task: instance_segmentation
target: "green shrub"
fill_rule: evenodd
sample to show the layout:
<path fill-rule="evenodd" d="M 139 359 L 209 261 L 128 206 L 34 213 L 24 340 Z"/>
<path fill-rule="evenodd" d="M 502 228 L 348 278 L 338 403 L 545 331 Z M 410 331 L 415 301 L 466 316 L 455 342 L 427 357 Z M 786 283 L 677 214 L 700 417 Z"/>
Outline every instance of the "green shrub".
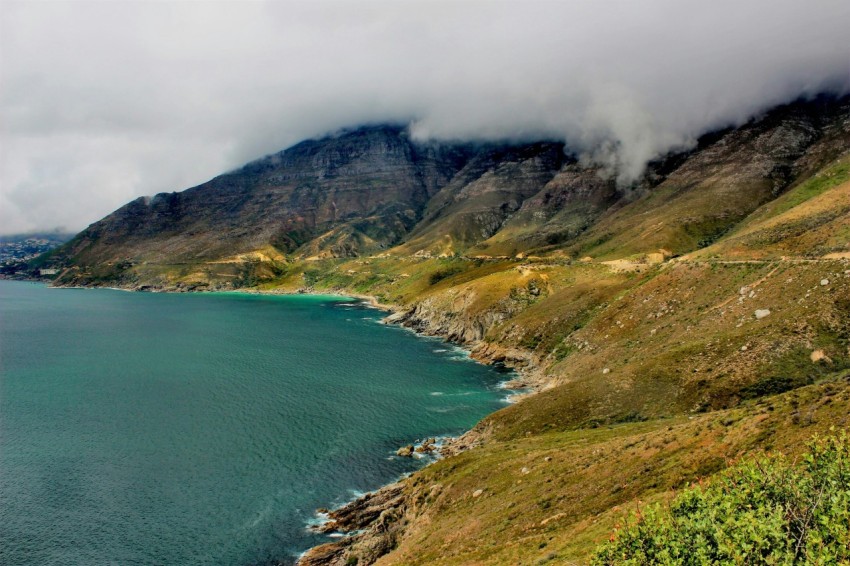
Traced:
<path fill-rule="evenodd" d="M 808 446 L 810 450 L 798 464 L 780 455 L 763 457 L 738 464 L 720 473 L 709 483 L 689 488 L 675 497 L 669 507 L 655 505 L 637 513 L 622 529 L 616 529 L 609 542 L 598 548 L 592 560 L 592 565 L 651 565 L 760 564 L 850 565 L 850 442 L 843 430 L 840 435 L 814 439 Z"/>
<path fill-rule="evenodd" d="M 447 278 L 462 272 L 464 270 L 462 266 L 458 265 L 453 265 L 441 268 L 431 273 L 429 277 L 429 285 L 433 285 Z"/>

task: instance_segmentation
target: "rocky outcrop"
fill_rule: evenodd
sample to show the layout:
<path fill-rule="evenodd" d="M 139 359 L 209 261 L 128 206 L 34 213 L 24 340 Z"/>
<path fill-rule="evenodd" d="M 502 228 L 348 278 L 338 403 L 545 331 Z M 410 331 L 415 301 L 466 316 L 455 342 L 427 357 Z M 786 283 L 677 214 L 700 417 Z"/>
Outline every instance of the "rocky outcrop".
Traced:
<path fill-rule="evenodd" d="M 402 325 L 424 335 L 440 337 L 469 349 L 471 358 L 486 364 L 499 364 L 519 372 L 519 377 L 511 383 L 513 389 L 529 387 L 538 388 L 546 382 L 540 371 L 541 362 L 532 351 L 516 347 L 509 347 L 486 338 L 489 331 L 521 310 L 522 306 L 511 300 L 502 301 L 486 309 L 476 310 L 470 307 L 475 300 L 475 294 L 470 290 L 463 292 L 450 290 L 443 294 L 435 294 L 417 302 L 411 307 L 397 311 L 384 319 L 385 323 Z"/>
<path fill-rule="evenodd" d="M 466 345 L 474 345 L 485 337 L 487 330 L 504 319 L 504 313 L 490 311 L 476 315 L 471 315 L 463 310 L 447 310 L 439 299 L 431 297 L 417 303 L 409 309 L 395 313 L 386 319 L 387 323 L 398 324 L 414 330 L 418 333 L 430 336 L 440 336 L 451 342 Z"/>
<path fill-rule="evenodd" d="M 358 563 L 370 564 L 394 548 L 402 529 L 400 522 L 407 509 L 407 503 L 404 484 L 400 482 L 385 487 L 373 493 L 368 494 L 336 510 L 329 512 L 329 521 L 316 530 L 327 533 L 334 532 L 350 534 L 337 541 L 315 547 L 306 552 L 298 561 L 298 566 L 343 566 L 353 563 L 348 560 L 357 557 Z"/>
<path fill-rule="evenodd" d="M 430 201 L 424 213 L 423 221 L 419 223 L 402 249 L 409 253 L 427 251 L 438 254 L 464 251 L 496 234 L 521 207 L 526 199 L 538 193 L 558 172 L 563 164 L 570 159 L 564 154 L 564 144 L 544 142 L 516 148 L 498 148 L 479 153 L 438 193 Z"/>
<path fill-rule="evenodd" d="M 400 448 L 396 451 L 396 455 L 400 457 L 412 457 L 414 452 L 414 446 L 410 444 Z"/>
<path fill-rule="evenodd" d="M 475 246 L 475 252 L 493 255 L 515 255 L 518 251 L 532 249 L 543 250 L 574 239 L 594 223 L 600 215 L 617 202 L 623 194 L 617 188 L 614 178 L 606 175 L 598 168 L 571 162 L 566 165 L 534 195 L 526 199 L 518 211 L 504 222 L 501 230 L 488 239 Z"/>

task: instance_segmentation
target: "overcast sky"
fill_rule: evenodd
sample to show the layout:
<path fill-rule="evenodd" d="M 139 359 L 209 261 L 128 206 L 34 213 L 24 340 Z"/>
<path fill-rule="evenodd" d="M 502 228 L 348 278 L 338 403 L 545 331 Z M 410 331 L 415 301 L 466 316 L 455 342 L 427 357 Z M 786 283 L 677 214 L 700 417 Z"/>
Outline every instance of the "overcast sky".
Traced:
<path fill-rule="evenodd" d="M 681 0 L 522 2 L 405 1 L 383 2 L 168 2 L 0 1 L 0 234 L 56 227 L 79 230 L 135 197 L 187 188 L 250 160 L 336 128 L 380 121 L 410 121 L 416 136 L 444 138 L 556 137 L 595 159 L 617 164 L 622 180 L 639 174 L 646 160 L 672 149 L 685 147 L 706 130 L 743 121 L 773 105 L 819 91 L 850 91 L 850 0 Z"/>

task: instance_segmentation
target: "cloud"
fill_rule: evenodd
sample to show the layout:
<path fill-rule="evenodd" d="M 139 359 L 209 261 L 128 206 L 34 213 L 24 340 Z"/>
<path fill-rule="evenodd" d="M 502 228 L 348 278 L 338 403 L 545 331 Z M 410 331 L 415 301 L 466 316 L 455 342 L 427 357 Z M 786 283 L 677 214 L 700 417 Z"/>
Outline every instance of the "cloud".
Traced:
<path fill-rule="evenodd" d="M 609 164 L 626 181 L 640 174 L 647 160 L 673 149 L 688 147 L 702 132 L 740 122 L 776 104 L 822 91 L 845 92 L 850 88 L 850 4 L 844 0 L 713 0 L 451 2 L 398 0 L 391 2 L 20 2 L 5 0 L 0 11 L 0 233 L 55 226 L 79 229 L 136 196 L 186 188 L 255 158 L 327 131 L 368 122 L 410 121 L 415 136 L 440 139 L 559 138 L 590 158 Z"/>

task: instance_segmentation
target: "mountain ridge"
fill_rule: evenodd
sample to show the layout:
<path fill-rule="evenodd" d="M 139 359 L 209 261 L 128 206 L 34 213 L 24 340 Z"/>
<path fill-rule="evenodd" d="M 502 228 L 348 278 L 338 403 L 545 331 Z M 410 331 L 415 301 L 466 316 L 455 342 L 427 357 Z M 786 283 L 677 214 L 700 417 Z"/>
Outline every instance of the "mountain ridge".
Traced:
<path fill-rule="evenodd" d="M 850 98 L 820 98 L 783 105 L 738 128 L 727 128 L 702 137 L 696 148 L 651 162 L 643 178 L 625 189 L 599 166 L 578 160 L 561 142 L 494 144 L 415 142 L 402 126 L 381 125 L 346 130 L 332 136 L 303 142 L 183 191 L 138 198 L 84 230 L 51 258 L 52 263 L 71 268 L 60 276 L 59 283 L 93 284 L 99 279 L 166 287 L 180 282 L 169 269 L 155 280 L 149 280 L 150 267 L 140 270 L 127 266 L 214 263 L 261 259 L 276 261 L 352 257 L 377 253 L 479 256 L 552 255 L 569 258 L 631 256 L 666 250 L 676 256 L 706 246 L 728 231 L 759 206 L 779 196 L 808 172 L 848 148 L 843 124 L 850 112 Z M 205 284 L 226 287 L 232 271 L 216 278 L 214 269 Z M 185 274 L 196 284 L 202 279 L 197 271 Z M 102 273 L 105 264 L 120 266 L 111 273 Z"/>

